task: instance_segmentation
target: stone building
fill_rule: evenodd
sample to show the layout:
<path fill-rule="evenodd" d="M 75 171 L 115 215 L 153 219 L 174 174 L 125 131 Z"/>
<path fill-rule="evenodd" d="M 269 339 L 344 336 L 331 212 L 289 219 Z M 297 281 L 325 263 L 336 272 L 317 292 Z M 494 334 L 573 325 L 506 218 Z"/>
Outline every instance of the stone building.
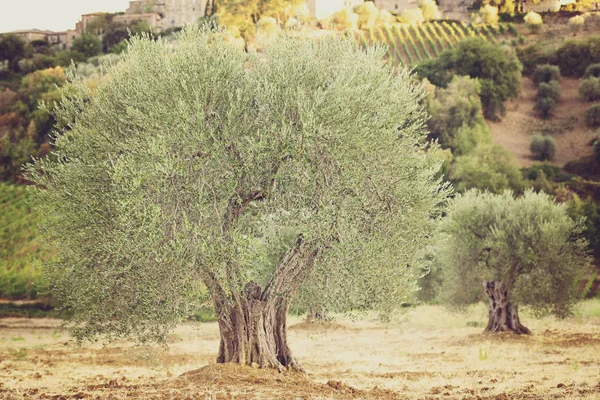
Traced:
<path fill-rule="evenodd" d="M 147 23 L 149 27 L 155 29 L 160 27 L 160 23 L 161 17 L 156 11 L 151 13 L 135 14 L 129 14 L 117 15 L 113 17 L 112 22 L 118 22 L 127 24 L 140 21 L 143 21 Z"/>
<path fill-rule="evenodd" d="M 384 9 L 394 14 L 398 14 L 407 9 L 414 9 L 418 8 L 417 0 L 375 0 L 375 5 L 380 9 Z"/>
<path fill-rule="evenodd" d="M 137 0 L 130 1 L 128 9 L 125 11 L 125 15 L 140 15 L 156 13 L 159 18 L 157 22 L 158 29 L 165 29 L 184 25 L 195 22 L 204 15 L 206 6 L 206 0 Z"/>
<path fill-rule="evenodd" d="M 364 2 L 364 0 L 307 0 L 307 4 L 309 11 L 310 16 L 319 19 L 323 19 L 330 16 L 345 7 L 358 5 Z"/>
<path fill-rule="evenodd" d="M 13 34 L 21 38 L 27 43 L 38 40 L 45 41 L 50 45 L 55 45 L 62 49 L 67 49 L 71 47 L 73 41 L 81 34 L 74 30 L 69 30 L 60 32 L 56 32 L 47 30 L 31 29 L 29 30 L 20 30 L 4 33 L 7 34 Z"/>

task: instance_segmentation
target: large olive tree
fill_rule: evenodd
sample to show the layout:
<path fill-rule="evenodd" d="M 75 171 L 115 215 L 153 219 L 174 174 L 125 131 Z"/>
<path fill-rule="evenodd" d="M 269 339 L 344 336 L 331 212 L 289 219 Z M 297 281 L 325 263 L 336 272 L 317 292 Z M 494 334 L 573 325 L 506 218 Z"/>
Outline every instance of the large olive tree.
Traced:
<path fill-rule="evenodd" d="M 439 247 L 438 257 L 443 276 L 442 296 L 448 304 L 460 307 L 476 302 L 480 296 L 482 285 L 489 302 L 489 321 L 485 331 L 493 332 L 510 330 L 519 333 L 530 333 L 529 329 L 519 323 L 518 304 L 526 305 L 539 313 L 551 313 L 561 317 L 567 316 L 578 299 L 580 283 L 590 265 L 586 240 L 581 237 L 583 228 L 582 221 L 575 221 L 569 217 L 566 206 L 557 203 L 547 194 L 528 191 L 521 197 L 516 198 L 508 191 L 501 195 L 472 190 L 458 196 L 450 202 L 447 217 L 442 225 L 444 239 Z"/>
<path fill-rule="evenodd" d="M 217 361 L 299 369 L 286 340 L 286 316 L 290 298 L 312 274 L 346 277 L 343 281 L 362 290 L 335 291 L 338 296 L 352 295 L 349 306 L 362 303 L 387 314 L 407 300 L 423 265 L 419 250 L 433 240 L 439 207 L 449 192 L 435 177 L 441 163 L 425 151 L 425 117 L 418 103 L 423 94 L 412 82 L 406 69 L 395 74 L 384 62 L 381 49 L 362 50 L 348 39 L 280 37 L 256 54 L 247 54 L 219 34 L 210 34 L 192 26 L 183 31 L 175 47 L 161 41 L 133 39 L 123 58 L 91 87 L 74 79 L 65 90 L 63 102 L 57 110 L 58 129 L 54 156 L 35 161 L 28 169 L 44 234 L 59 254 L 44 266 L 54 294 L 72 314 L 71 330 L 79 339 L 133 337 L 143 340 L 164 340 L 171 328 L 188 315 L 199 292 L 207 287 L 215 306 L 221 338 Z"/>

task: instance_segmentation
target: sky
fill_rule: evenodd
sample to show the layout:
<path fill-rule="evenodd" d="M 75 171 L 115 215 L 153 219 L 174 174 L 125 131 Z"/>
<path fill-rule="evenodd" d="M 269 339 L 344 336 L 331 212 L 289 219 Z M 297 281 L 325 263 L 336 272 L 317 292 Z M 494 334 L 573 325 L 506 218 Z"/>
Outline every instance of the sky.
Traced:
<path fill-rule="evenodd" d="M 30 29 L 35 28 L 45 30 L 62 31 L 75 28 L 75 24 L 79 21 L 82 14 L 100 11 L 109 12 L 125 11 L 129 4 L 129 0 L 0 0 L 0 33 L 23 29 Z"/>

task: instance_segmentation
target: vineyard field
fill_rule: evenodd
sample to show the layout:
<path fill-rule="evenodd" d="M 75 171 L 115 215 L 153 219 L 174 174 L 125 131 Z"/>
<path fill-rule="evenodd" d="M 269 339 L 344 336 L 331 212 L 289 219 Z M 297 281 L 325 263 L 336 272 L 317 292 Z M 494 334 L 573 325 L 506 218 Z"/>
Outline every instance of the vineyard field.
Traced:
<path fill-rule="evenodd" d="M 361 30 L 354 33 L 355 40 L 364 46 L 375 44 L 387 46 L 387 58 L 397 65 L 413 66 L 421 62 L 438 57 L 443 51 L 454 47 L 463 39 L 471 37 L 480 37 L 492 43 L 505 43 L 516 42 L 513 29 L 489 25 L 471 26 L 463 23 L 443 21 L 443 22 L 434 21 L 419 25 L 405 25 L 398 24 L 391 26 L 376 27 L 368 30 Z"/>
<path fill-rule="evenodd" d="M 38 293 L 40 280 L 38 272 L 33 264 L 35 259 L 47 257 L 49 254 L 41 249 L 40 245 L 35 241 L 37 220 L 28 203 L 27 187 L 0 183 L 0 298 L 19 299 L 35 297 Z"/>

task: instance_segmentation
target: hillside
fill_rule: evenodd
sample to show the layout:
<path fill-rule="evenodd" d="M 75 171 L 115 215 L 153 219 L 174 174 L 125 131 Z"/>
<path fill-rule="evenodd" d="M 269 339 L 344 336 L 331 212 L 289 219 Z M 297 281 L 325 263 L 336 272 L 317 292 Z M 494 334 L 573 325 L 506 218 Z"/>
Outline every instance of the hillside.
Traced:
<path fill-rule="evenodd" d="M 8 184 L 0 182 L 0 298 L 32 298 L 36 296 L 39 290 L 39 273 L 32 264 L 35 258 L 48 256 L 35 241 L 36 233 L 36 218 L 27 202 L 27 192 L 25 187 Z"/>
<path fill-rule="evenodd" d="M 522 90 L 517 100 L 508 102 L 506 116 L 499 122 L 488 121 L 493 137 L 494 142 L 501 145 L 514 154 L 521 167 L 528 167 L 538 162 L 531 157 L 529 147 L 532 134 L 550 134 L 556 140 L 557 154 L 552 164 L 562 167 L 568 162 L 592 155 L 591 141 L 596 137 L 595 131 L 586 127 L 583 118 L 583 114 L 590 104 L 581 100 L 577 91 L 579 79 L 562 77 L 560 81 L 561 92 L 562 96 L 554 116 L 545 120 L 539 117 L 534 110 L 535 99 L 537 90 L 530 78 L 524 77 L 522 81 Z"/>

